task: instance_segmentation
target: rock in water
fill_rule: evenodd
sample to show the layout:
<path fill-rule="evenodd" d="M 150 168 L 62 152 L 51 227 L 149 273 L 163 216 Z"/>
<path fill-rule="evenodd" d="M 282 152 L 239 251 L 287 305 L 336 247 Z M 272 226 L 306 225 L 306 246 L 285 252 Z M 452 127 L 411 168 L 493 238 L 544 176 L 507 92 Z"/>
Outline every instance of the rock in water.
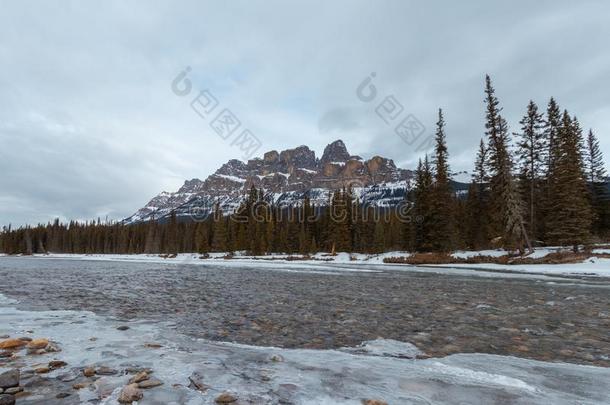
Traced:
<path fill-rule="evenodd" d="M 83 370 L 83 375 L 86 377 L 91 377 L 95 375 L 95 369 L 92 367 L 88 367 L 84 369 Z"/>
<path fill-rule="evenodd" d="M 95 371 L 97 375 L 114 375 L 118 373 L 118 371 L 108 367 L 102 366 L 98 368 Z"/>
<path fill-rule="evenodd" d="M 59 368 L 66 366 L 67 364 L 66 362 L 59 360 L 53 360 L 48 363 L 48 367 L 53 370 Z"/>
<path fill-rule="evenodd" d="M 47 347 L 49 343 L 48 339 L 41 338 L 39 339 L 35 339 L 27 343 L 27 348 L 32 350 L 43 349 Z"/>
<path fill-rule="evenodd" d="M 0 349 L 13 349 L 21 347 L 27 344 L 27 342 L 20 339 L 16 339 L 12 338 L 14 339 L 7 339 L 0 342 Z"/>
<path fill-rule="evenodd" d="M 191 376 L 189 377 L 190 385 L 189 383 L 189 388 L 195 389 L 201 392 L 206 392 L 210 387 L 204 383 L 203 384 L 203 379 L 201 375 L 197 372 L 193 372 Z"/>
<path fill-rule="evenodd" d="M 388 403 L 384 401 L 372 399 L 365 399 L 367 400 L 363 400 L 362 403 L 364 405 L 388 405 Z"/>
<path fill-rule="evenodd" d="M 143 381 L 138 384 L 138 387 L 142 389 L 147 389 L 159 386 L 164 384 L 160 380 L 154 379 L 148 379 L 144 381 Z"/>
<path fill-rule="evenodd" d="M 0 374 L 0 388 L 5 389 L 18 386 L 20 378 L 20 371 L 17 369 L 13 369 Z"/>
<path fill-rule="evenodd" d="M 137 384 L 129 384 L 122 389 L 117 402 L 122 403 L 129 404 L 135 401 L 138 401 L 143 398 L 143 392 L 139 389 Z"/>
<path fill-rule="evenodd" d="M 91 385 L 91 382 L 87 381 L 88 382 L 82 382 L 74 384 L 72 385 L 73 389 L 78 390 L 85 388 Z"/>
<path fill-rule="evenodd" d="M 227 392 L 220 394 L 214 401 L 218 404 L 229 404 L 237 401 L 237 398 L 233 395 Z"/>
<path fill-rule="evenodd" d="M 130 379 L 129 382 L 131 384 L 135 383 L 139 383 L 149 378 L 148 373 L 144 371 L 140 372 Z"/>
<path fill-rule="evenodd" d="M 15 398 L 13 395 L 5 394 L 0 394 L 0 405 L 14 405 L 15 403 Z"/>

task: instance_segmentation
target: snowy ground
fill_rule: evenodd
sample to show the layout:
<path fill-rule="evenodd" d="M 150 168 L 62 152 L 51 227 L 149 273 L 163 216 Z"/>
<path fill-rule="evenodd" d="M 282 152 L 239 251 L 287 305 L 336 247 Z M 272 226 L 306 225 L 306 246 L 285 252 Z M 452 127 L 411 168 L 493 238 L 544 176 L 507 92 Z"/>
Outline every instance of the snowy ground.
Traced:
<path fill-rule="evenodd" d="M 0 333 L 15 336 L 46 337 L 58 343 L 62 352 L 39 356 L 23 356 L 24 370 L 51 359 L 65 360 L 69 365 L 44 376 L 50 380 L 69 379 L 71 373 L 78 376 L 82 367 L 102 364 L 120 371 L 129 366 L 149 367 L 154 370 L 153 376 L 165 384 L 147 391 L 139 404 L 212 404 L 220 392 L 229 391 L 245 403 L 266 404 L 292 403 L 299 404 L 360 404 L 363 399 L 380 399 L 392 404 L 505 404 L 605 404 L 610 403 L 610 390 L 606 382 L 610 379 L 610 369 L 597 367 L 535 361 L 509 357 L 479 354 L 462 354 L 432 359 L 413 359 L 420 352 L 410 344 L 385 340 L 366 342 L 360 347 L 337 350 L 293 350 L 222 343 L 193 339 L 176 333 L 171 324 L 150 323 L 145 321 L 130 322 L 128 330 L 120 331 L 115 328 L 125 323 L 119 320 L 107 319 L 83 311 L 22 311 L 15 308 L 16 302 L 0 295 Z M 76 391 L 62 403 L 77 403 L 102 398 L 102 404 L 116 404 L 119 392 L 130 377 L 120 374 L 103 377 L 90 387 Z M 57 402 L 49 395 L 58 387 L 42 385 L 35 394 L 17 401 L 24 404 L 51 404 Z M 188 387 L 191 375 L 197 375 L 209 388 L 204 393 Z M 146 342 L 161 345 L 157 348 L 145 347 Z"/>
<path fill-rule="evenodd" d="M 94 254 L 88 255 L 66 254 L 58 254 L 44 255 L 44 257 L 83 260 L 98 260 L 188 264 L 210 264 L 232 266 L 237 264 L 254 266 L 261 265 L 269 267 L 280 264 L 285 271 L 322 271 L 333 270 L 371 272 L 392 268 L 413 271 L 440 271 L 435 269 L 459 269 L 463 271 L 476 270 L 483 271 L 488 270 L 514 273 L 555 275 L 562 276 L 575 276 L 610 277 L 610 259 L 593 257 L 586 260 L 582 263 L 568 264 L 544 264 L 510 265 L 484 263 L 476 264 L 448 264 L 417 266 L 398 264 L 384 264 L 383 259 L 390 257 L 408 257 L 410 253 L 402 251 L 395 251 L 381 254 L 339 253 L 335 257 L 323 252 L 311 256 L 312 260 L 289 260 L 290 257 L 296 257 L 300 255 L 290 255 L 278 254 L 263 256 L 249 256 L 242 252 L 237 252 L 232 259 L 225 259 L 226 253 L 212 253 L 208 259 L 202 259 L 200 254 L 180 254 L 176 257 L 170 258 L 154 255 L 141 254 L 135 255 L 114 255 Z M 462 251 L 451 254 L 457 258 L 466 258 L 476 256 L 486 256 L 499 257 L 508 254 L 504 249 L 479 251 Z M 540 258 L 559 250 L 559 248 L 540 248 L 527 257 Z M 602 254 L 610 251 L 606 249 L 595 249 L 593 253 Z"/>

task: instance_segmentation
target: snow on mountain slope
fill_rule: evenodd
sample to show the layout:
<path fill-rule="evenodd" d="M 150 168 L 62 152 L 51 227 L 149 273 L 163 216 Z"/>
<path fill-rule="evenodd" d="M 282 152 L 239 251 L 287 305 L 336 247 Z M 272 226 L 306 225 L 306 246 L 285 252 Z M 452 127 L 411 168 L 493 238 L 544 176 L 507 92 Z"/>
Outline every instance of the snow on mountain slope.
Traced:
<path fill-rule="evenodd" d="M 340 188 L 351 187 L 360 201 L 376 206 L 391 207 L 404 200 L 405 195 L 410 187 L 413 175 L 412 171 L 397 168 L 392 160 L 378 156 L 365 161 L 359 156 L 350 155 L 345 145 L 340 139 L 326 146 L 321 158 L 317 158 L 314 152 L 305 145 L 279 152 L 273 150 L 264 154 L 262 158 L 257 158 L 244 162 L 234 159 L 224 164 L 213 174 L 204 180 L 194 179 L 188 181 L 175 193 L 162 192 L 131 216 L 125 219 L 124 223 L 135 223 L 152 219 L 161 220 L 175 211 L 178 217 L 204 217 L 212 211 L 217 202 L 224 213 L 230 213 L 238 207 L 253 186 L 264 191 L 267 200 L 285 206 L 297 204 L 308 196 L 315 205 L 327 205 L 329 198 L 329 193 Z"/>

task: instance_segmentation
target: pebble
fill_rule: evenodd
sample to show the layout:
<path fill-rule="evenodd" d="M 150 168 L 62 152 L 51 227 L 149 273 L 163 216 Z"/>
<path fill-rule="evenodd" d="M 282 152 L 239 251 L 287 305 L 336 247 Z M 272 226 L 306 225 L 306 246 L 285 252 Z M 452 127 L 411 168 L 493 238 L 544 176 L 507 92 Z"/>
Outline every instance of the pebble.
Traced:
<path fill-rule="evenodd" d="M 23 391 L 24 388 L 22 387 L 10 387 L 12 388 L 7 388 L 4 392 L 5 394 L 9 394 L 14 395 L 22 391 Z"/>
<path fill-rule="evenodd" d="M 143 398 L 143 392 L 139 389 L 137 384 L 129 384 L 122 389 L 119 395 L 118 402 L 121 403 L 125 403 L 129 404 L 135 401 L 138 401 Z"/>
<path fill-rule="evenodd" d="M 74 384 L 72 385 L 73 389 L 78 390 L 85 388 L 91 385 L 91 382 L 87 381 L 86 382 L 82 382 Z"/>
<path fill-rule="evenodd" d="M 45 374 L 49 372 L 50 371 L 49 367 L 43 366 L 44 367 L 39 367 L 35 369 L 34 368 L 35 373 L 40 374 Z"/>
<path fill-rule="evenodd" d="M 103 366 L 96 368 L 95 373 L 98 375 L 115 375 L 119 372 L 117 370 L 104 366 Z"/>
<path fill-rule="evenodd" d="M 216 397 L 215 402 L 218 404 L 227 404 L 232 403 L 237 401 L 237 397 L 236 397 L 230 393 L 226 392 L 225 392 Z"/>
<path fill-rule="evenodd" d="M 86 367 L 88 368 L 83 369 L 83 375 L 86 377 L 91 377 L 95 375 L 95 369 L 91 367 Z"/>
<path fill-rule="evenodd" d="M 53 360 L 48 363 L 48 367 L 53 370 L 56 369 L 66 366 L 67 364 L 66 362 L 59 360 Z"/>
<path fill-rule="evenodd" d="M 13 369 L 0 374 L 0 388 L 5 389 L 18 386 L 20 378 L 20 371 L 17 369 Z"/>
<path fill-rule="evenodd" d="M 148 379 L 139 383 L 138 382 L 138 387 L 142 389 L 147 389 L 159 386 L 164 384 L 160 380 L 154 379 Z"/>
<path fill-rule="evenodd" d="M 30 340 L 26 347 L 29 349 L 37 350 L 38 349 L 44 349 L 48 346 L 49 342 L 48 339 L 42 338 L 38 339 Z"/>
<path fill-rule="evenodd" d="M 62 392 L 58 393 L 55 397 L 58 399 L 62 399 L 70 396 L 71 394 L 72 393 L 65 392 Z"/>
<path fill-rule="evenodd" d="M 153 372 L 153 370 L 149 368 L 137 367 L 132 367 L 134 366 L 125 368 L 125 372 L 128 374 L 137 374 L 141 372 L 145 372 L 148 374 L 152 374 Z"/>
<path fill-rule="evenodd" d="M 388 405 L 388 403 L 384 401 L 372 399 L 366 399 L 362 401 L 362 404 L 365 405 Z"/>
<path fill-rule="evenodd" d="M 13 339 L 7 339 L 0 342 L 0 349 L 13 349 L 21 347 L 27 344 L 28 343 L 24 341 L 19 339 L 11 338 Z"/>
<path fill-rule="evenodd" d="M 129 329 L 129 326 L 123 325 L 116 328 L 116 329 L 120 331 L 124 331 Z"/>
<path fill-rule="evenodd" d="M 148 373 L 144 371 L 138 373 L 133 377 L 129 380 L 130 385 L 131 384 L 136 383 L 139 383 L 149 378 Z"/>

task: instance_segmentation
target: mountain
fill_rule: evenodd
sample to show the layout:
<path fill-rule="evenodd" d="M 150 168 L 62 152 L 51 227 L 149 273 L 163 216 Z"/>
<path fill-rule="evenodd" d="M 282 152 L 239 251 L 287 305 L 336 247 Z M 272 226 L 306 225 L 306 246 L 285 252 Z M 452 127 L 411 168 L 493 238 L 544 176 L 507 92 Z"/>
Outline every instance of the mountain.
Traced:
<path fill-rule="evenodd" d="M 218 202 L 224 213 L 228 213 L 237 208 L 249 191 L 252 185 L 263 190 L 267 201 L 286 206 L 298 203 L 308 195 L 314 205 L 324 205 L 328 203 L 329 192 L 344 187 L 351 186 L 355 194 L 361 201 L 376 206 L 392 206 L 403 200 L 414 173 L 409 170 L 398 168 L 391 159 L 375 156 L 368 160 L 349 154 L 343 141 L 337 140 L 326 146 L 321 158 L 317 158 L 314 151 L 305 145 L 279 152 L 273 150 L 265 153 L 262 158 L 251 159 L 246 163 L 239 160 L 230 160 L 204 180 L 194 179 L 186 181 L 180 189 L 173 193 L 163 192 L 153 198 L 146 205 L 123 222 L 132 223 L 154 219 L 161 220 L 175 211 L 178 217 L 206 217 L 214 208 Z"/>

